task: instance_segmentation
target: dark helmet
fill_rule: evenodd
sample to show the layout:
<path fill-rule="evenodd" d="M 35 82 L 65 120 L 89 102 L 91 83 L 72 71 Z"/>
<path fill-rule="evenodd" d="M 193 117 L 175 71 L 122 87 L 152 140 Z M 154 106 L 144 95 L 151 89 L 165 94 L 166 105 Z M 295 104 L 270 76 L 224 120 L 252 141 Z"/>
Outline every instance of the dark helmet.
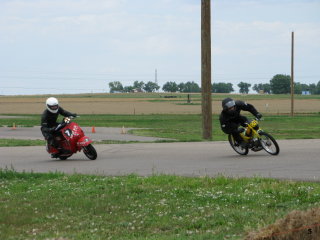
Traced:
<path fill-rule="evenodd" d="M 222 101 L 222 105 L 223 111 L 226 111 L 230 108 L 235 106 L 236 105 L 234 100 L 231 98 L 226 98 Z"/>

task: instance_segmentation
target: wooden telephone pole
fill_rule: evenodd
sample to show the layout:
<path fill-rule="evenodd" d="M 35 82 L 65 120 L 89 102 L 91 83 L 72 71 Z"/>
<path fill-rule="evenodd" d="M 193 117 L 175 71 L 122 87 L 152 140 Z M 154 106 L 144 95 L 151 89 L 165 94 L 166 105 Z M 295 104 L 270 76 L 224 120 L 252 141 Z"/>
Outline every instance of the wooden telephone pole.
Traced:
<path fill-rule="evenodd" d="M 202 118 L 203 134 L 203 138 L 208 140 L 212 139 L 212 111 L 211 88 L 211 27 L 210 0 L 201 0 L 201 77 L 202 99 Z"/>
<path fill-rule="evenodd" d="M 291 47 L 291 117 L 295 116 L 294 115 L 294 32 L 292 32 Z"/>

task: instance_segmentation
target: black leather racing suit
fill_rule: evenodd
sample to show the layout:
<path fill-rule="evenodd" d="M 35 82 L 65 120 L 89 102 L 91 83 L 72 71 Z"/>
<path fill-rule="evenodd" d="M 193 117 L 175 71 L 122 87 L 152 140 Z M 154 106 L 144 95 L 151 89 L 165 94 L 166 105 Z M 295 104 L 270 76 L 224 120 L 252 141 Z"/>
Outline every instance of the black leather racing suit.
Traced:
<path fill-rule="evenodd" d="M 240 115 L 241 110 L 247 111 L 254 115 L 255 116 L 257 116 L 258 112 L 253 105 L 244 102 L 239 100 L 235 101 L 235 110 L 231 113 L 230 114 L 227 110 L 223 110 L 220 115 L 220 122 L 222 131 L 227 134 L 232 134 L 235 140 L 239 143 L 243 140 L 239 134 L 240 132 L 238 128 L 240 125 L 245 126 L 245 125 L 248 121 L 247 117 Z"/>
<path fill-rule="evenodd" d="M 60 106 L 57 113 L 52 113 L 48 110 L 47 109 L 42 113 L 41 120 L 41 131 L 45 139 L 47 140 L 48 144 L 52 145 L 53 147 L 57 148 L 59 147 L 57 143 L 54 140 L 55 131 L 54 130 L 57 126 L 60 123 L 57 123 L 57 121 L 59 114 L 65 117 L 69 117 L 71 116 L 75 117 L 76 115 L 75 113 L 71 113 L 65 110 L 61 107 Z"/>

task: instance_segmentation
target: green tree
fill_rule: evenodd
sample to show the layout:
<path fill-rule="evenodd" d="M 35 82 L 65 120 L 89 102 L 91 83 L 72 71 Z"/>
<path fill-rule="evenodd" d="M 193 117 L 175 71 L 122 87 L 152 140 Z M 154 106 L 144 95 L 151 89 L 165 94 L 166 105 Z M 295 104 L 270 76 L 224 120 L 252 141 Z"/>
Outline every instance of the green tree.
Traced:
<path fill-rule="evenodd" d="M 212 85 L 212 89 L 211 87 L 213 93 L 230 93 L 234 91 L 232 83 L 226 83 L 221 82 L 217 83 L 213 83 Z"/>
<path fill-rule="evenodd" d="M 184 84 L 182 90 L 181 87 L 182 86 L 180 83 L 178 86 L 180 92 L 189 93 L 197 93 L 201 91 L 201 90 L 198 84 L 192 81 L 193 82 L 188 82 Z"/>
<path fill-rule="evenodd" d="M 157 91 L 160 87 L 157 83 L 150 81 L 146 83 L 143 88 L 146 92 L 153 92 Z"/>
<path fill-rule="evenodd" d="M 138 82 L 140 81 L 134 81 L 133 88 L 137 90 L 138 91 L 142 91 L 142 89 L 143 89 L 145 84 L 144 83 L 143 81 Z"/>
<path fill-rule="evenodd" d="M 289 75 L 277 74 L 270 80 L 271 92 L 275 94 L 287 94 L 291 92 L 291 78 Z"/>
<path fill-rule="evenodd" d="M 243 82 L 241 82 L 237 85 L 239 88 L 239 92 L 242 93 L 248 94 L 249 93 L 249 89 L 251 86 L 251 84 Z"/>
<path fill-rule="evenodd" d="M 317 85 L 313 83 L 314 84 L 310 84 L 309 87 L 309 89 L 311 94 L 317 94 Z"/>
<path fill-rule="evenodd" d="M 310 86 L 307 84 L 305 84 L 298 82 L 294 84 L 294 93 L 297 94 L 301 94 L 303 90 L 304 91 L 308 91 L 312 92 L 310 90 Z"/>
<path fill-rule="evenodd" d="M 179 92 L 183 92 L 185 88 L 185 83 L 181 82 L 178 86 L 178 90 Z"/>
<path fill-rule="evenodd" d="M 123 91 L 123 87 L 121 83 L 122 82 L 116 81 L 112 82 L 109 83 L 110 93 L 118 92 L 122 92 Z"/>
<path fill-rule="evenodd" d="M 123 90 L 123 92 L 124 92 L 128 93 L 133 92 L 134 88 L 133 86 L 125 86 Z"/>
<path fill-rule="evenodd" d="M 261 91 L 265 92 L 263 93 L 269 93 L 270 95 L 271 91 L 271 87 L 270 84 L 266 83 L 266 84 L 259 83 L 261 84 L 254 84 L 253 88 L 252 89 L 258 93 Z"/>
<path fill-rule="evenodd" d="M 309 86 L 311 94 L 320 94 L 320 82 L 319 80 L 317 84 L 310 84 Z"/>
<path fill-rule="evenodd" d="M 168 82 L 163 85 L 162 90 L 166 92 L 177 92 L 178 90 L 178 85 L 174 82 Z"/>

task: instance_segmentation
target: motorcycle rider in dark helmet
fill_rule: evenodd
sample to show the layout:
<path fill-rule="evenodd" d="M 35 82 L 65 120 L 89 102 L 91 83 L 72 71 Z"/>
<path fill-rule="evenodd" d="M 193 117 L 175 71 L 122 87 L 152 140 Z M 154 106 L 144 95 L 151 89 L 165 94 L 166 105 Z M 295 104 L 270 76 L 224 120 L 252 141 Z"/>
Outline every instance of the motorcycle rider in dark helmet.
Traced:
<path fill-rule="evenodd" d="M 246 143 L 245 143 L 240 135 L 240 133 L 244 131 L 244 129 L 243 128 L 239 128 L 240 125 L 244 127 L 247 125 L 245 124 L 249 122 L 249 121 L 246 116 L 240 115 L 241 110 L 250 112 L 252 114 L 257 118 L 260 119 L 262 118 L 262 115 L 256 110 L 254 106 L 245 102 L 239 100 L 235 101 L 231 98 L 225 98 L 222 102 L 222 107 L 223 109 L 220 115 L 220 122 L 222 131 L 227 134 L 232 134 L 232 135 L 235 140 L 240 146 L 244 148 L 246 147 Z"/>
<path fill-rule="evenodd" d="M 41 130 L 42 134 L 47 141 L 48 144 L 62 152 L 62 150 L 58 143 L 54 140 L 56 135 L 55 129 L 58 125 L 57 121 L 59 114 L 60 114 L 65 117 L 75 117 L 78 115 L 75 113 L 71 113 L 65 110 L 61 107 L 60 108 L 59 103 L 57 99 L 53 97 L 51 97 L 46 100 L 46 108 L 42 114 L 41 119 Z M 56 156 L 51 156 L 54 157 Z"/>

